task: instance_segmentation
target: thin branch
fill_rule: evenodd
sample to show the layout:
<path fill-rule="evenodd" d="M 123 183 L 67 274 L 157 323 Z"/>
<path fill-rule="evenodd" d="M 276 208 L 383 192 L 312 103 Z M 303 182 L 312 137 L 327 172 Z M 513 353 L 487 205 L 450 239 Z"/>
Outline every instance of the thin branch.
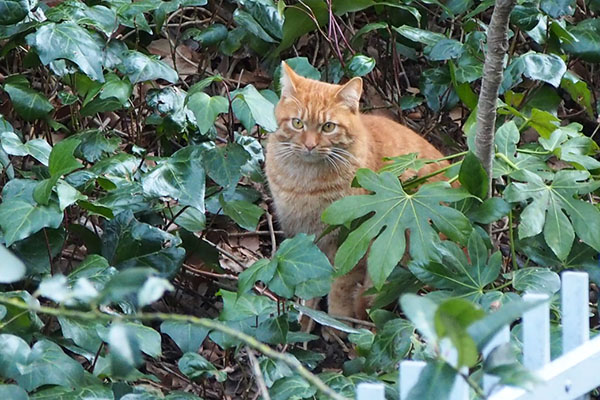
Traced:
<path fill-rule="evenodd" d="M 163 313 L 145 313 L 108 315 L 97 310 L 81 311 L 61 308 L 61 309 L 44 306 L 36 306 L 14 298 L 10 298 L 0 295 L 0 304 L 9 305 L 21 310 L 33 311 L 42 314 L 56 316 L 62 316 L 89 321 L 96 321 L 100 320 L 110 322 L 135 320 L 140 321 L 174 321 L 190 323 L 212 330 L 218 331 L 243 342 L 248 346 L 273 359 L 284 362 L 301 376 L 323 393 L 335 400 L 347 400 L 328 386 L 318 377 L 305 368 L 298 360 L 284 353 L 278 352 L 251 336 L 211 319 L 186 315 Z"/>
<path fill-rule="evenodd" d="M 260 393 L 261 393 L 264 400 L 271 400 L 264 378 L 257 360 L 255 354 L 254 356 L 253 350 L 247 347 L 247 353 L 250 360 L 253 372 L 256 379 L 256 383 Z"/>

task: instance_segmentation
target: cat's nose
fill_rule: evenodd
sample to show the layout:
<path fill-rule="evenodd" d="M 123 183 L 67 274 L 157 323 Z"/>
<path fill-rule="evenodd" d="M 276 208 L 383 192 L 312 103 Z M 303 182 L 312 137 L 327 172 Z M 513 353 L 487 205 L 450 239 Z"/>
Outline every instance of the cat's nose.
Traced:
<path fill-rule="evenodd" d="M 318 145 L 314 144 L 311 144 L 313 143 L 307 144 L 306 143 L 304 144 L 305 148 L 309 151 L 311 151 Z"/>

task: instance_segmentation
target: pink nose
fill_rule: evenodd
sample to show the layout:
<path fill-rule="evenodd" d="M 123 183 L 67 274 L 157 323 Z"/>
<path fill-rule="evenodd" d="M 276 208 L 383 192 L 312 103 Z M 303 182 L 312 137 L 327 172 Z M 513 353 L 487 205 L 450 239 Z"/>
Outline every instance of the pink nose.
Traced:
<path fill-rule="evenodd" d="M 305 142 L 305 146 L 308 151 L 309 151 L 313 150 L 316 146 L 316 144 L 306 144 Z"/>

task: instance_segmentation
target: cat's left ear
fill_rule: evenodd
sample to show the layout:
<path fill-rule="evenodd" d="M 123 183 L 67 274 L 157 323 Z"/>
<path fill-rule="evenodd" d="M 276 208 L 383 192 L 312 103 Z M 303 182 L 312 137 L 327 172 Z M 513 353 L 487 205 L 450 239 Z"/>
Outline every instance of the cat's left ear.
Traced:
<path fill-rule="evenodd" d="M 359 108 L 359 104 L 362 93 L 362 79 L 358 77 L 353 78 L 340 88 L 336 94 L 336 96 L 339 100 L 347 105 L 353 112 L 358 112 Z"/>

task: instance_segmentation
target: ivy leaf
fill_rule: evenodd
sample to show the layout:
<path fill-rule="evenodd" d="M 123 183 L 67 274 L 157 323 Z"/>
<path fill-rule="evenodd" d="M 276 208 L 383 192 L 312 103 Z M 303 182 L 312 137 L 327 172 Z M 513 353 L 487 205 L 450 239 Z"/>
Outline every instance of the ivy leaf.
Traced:
<path fill-rule="evenodd" d="M 115 152 L 121 142 L 120 138 L 114 136 L 106 135 L 102 131 L 95 129 L 91 129 L 79 133 L 73 136 L 81 141 L 75 151 L 75 154 L 92 163 L 100 160 L 104 156 Z"/>
<path fill-rule="evenodd" d="M 575 37 L 577 41 L 572 42 L 566 42 L 562 44 L 563 49 L 567 52 L 586 61 L 594 63 L 600 62 L 600 42 L 597 37 L 600 33 L 600 18 L 589 18 L 581 21 L 575 25 L 568 28 L 568 32 Z"/>
<path fill-rule="evenodd" d="M 29 400 L 29 398 L 26 391 L 20 387 L 16 385 L 10 384 L 0 384 L 0 397 L 13 400 Z"/>
<path fill-rule="evenodd" d="M 139 365 L 143 362 L 139 342 L 132 330 L 121 324 L 113 324 L 109 330 L 107 339 L 110 349 L 109 357 L 112 374 L 118 376 L 125 377 L 135 369 Z"/>
<path fill-rule="evenodd" d="M 102 385 L 99 380 L 97 384 L 93 384 L 86 382 L 85 384 L 81 384 L 74 388 L 69 387 L 57 386 L 51 387 L 36 391 L 35 393 L 30 396 L 30 400 L 53 399 L 59 399 L 63 400 L 74 399 L 83 399 L 106 400 L 113 399 L 114 395 L 110 387 Z"/>
<path fill-rule="evenodd" d="M 150 276 L 144 283 L 137 295 L 138 301 L 138 305 L 141 307 L 148 305 L 160 299 L 163 295 L 165 291 L 173 291 L 174 289 L 173 285 L 167 280 L 163 278 Z"/>
<path fill-rule="evenodd" d="M 90 352 L 95 353 L 98 349 L 102 342 L 97 332 L 97 326 L 103 326 L 99 321 L 86 321 L 79 319 L 73 319 L 60 316 L 58 319 L 64 337 L 72 340 L 77 345 Z"/>
<path fill-rule="evenodd" d="M 193 112 L 196 119 L 196 122 L 201 133 L 206 134 L 214 124 L 219 114 L 228 112 L 229 108 L 229 103 L 227 99 L 222 96 L 210 96 L 202 92 L 197 92 L 188 97 L 186 106 Z"/>
<path fill-rule="evenodd" d="M 264 214 L 265 210 L 258 206 L 245 200 L 237 200 L 225 201 L 222 195 L 218 198 L 223 209 L 224 214 L 228 216 L 233 220 L 241 227 L 247 230 L 252 231 L 256 230 L 260 217 Z"/>
<path fill-rule="evenodd" d="M 539 80 L 548 83 L 556 88 L 560 85 L 563 76 L 567 70 L 565 62 L 558 56 L 554 54 L 543 54 L 530 52 L 520 56 L 524 66 L 523 74 L 528 78 L 534 80 Z"/>
<path fill-rule="evenodd" d="M 314 237 L 303 234 L 298 234 L 293 238 L 285 240 L 280 246 L 273 259 L 277 261 L 277 268 L 272 279 L 267 284 L 272 291 L 280 296 L 290 298 L 295 295 L 303 299 L 309 299 L 321 296 L 329 292 L 331 283 L 333 270 L 327 258 L 312 241 Z"/>
<path fill-rule="evenodd" d="M 8 155 L 21 156 L 29 155 L 33 157 L 44 165 L 48 166 L 50 151 L 51 153 L 52 147 L 43 139 L 32 139 L 23 144 L 17 135 L 14 132 L 7 131 L 0 133 L 0 142 L 4 150 Z"/>
<path fill-rule="evenodd" d="M 179 78 L 177 72 L 169 66 L 155 57 L 148 56 L 135 50 L 130 50 L 123 54 L 123 61 L 119 68 L 120 71 L 127 76 L 132 84 L 140 82 L 150 81 L 159 79 L 163 79 L 171 83 L 176 83 Z"/>
<path fill-rule="evenodd" d="M 557 293 L 560 289 L 561 283 L 558 274 L 547 268 L 531 267 L 523 268 L 515 271 L 513 279 L 513 287 L 518 290 L 529 293 L 539 293 L 551 295 Z"/>
<path fill-rule="evenodd" d="M 2 0 L 0 3 L 0 25 L 6 26 L 15 24 L 23 20 L 33 8 L 37 5 L 37 1 L 33 0 Z"/>
<path fill-rule="evenodd" d="M 316 392 L 316 388 L 297 375 L 293 375 L 293 376 L 280 379 L 275 382 L 269 391 L 270 396 L 272 400 L 277 400 L 300 399 L 311 398 Z"/>
<path fill-rule="evenodd" d="M 399 361 L 406 357 L 412 344 L 411 338 L 415 330 L 414 325 L 405 319 L 398 318 L 389 321 L 385 323 L 382 329 L 378 331 L 367 357 L 365 364 L 365 368 L 372 371 L 377 370 L 382 370 L 387 371 L 393 369 Z"/>
<path fill-rule="evenodd" d="M 33 198 L 33 193 L 37 184 L 36 181 L 21 179 L 13 179 L 6 184 L 2 192 L 3 198 L 2 203 L 0 203 L 0 226 L 3 229 L 5 245 L 9 246 L 18 241 L 24 239 L 46 227 L 54 228 L 58 228 L 62 222 L 63 215 L 56 201 L 52 201 L 46 206 L 38 204 Z"/>
<path fill-rule="evenodd" d="M 145 223 L 135 220 L 132 211 L 119 213 L 113 220 L 107 222 L 102 240 L 102 254 L 116 269 L 123 269 L 137 267 L 151 267 L 161 272 L 162 276 L 172 276 L 180 267 L 185 256 L 185 249 L 178 247 L 182 242 L 178 237 Z"/>
<path fill-rule="evenodd" d="M 259 324 L 255 336 L 259 341 L 270 344 L 281 344 L 286 343 L 287 336 L 289 328 L 288 315 L 283 313 L 281 316 L 273 318 L 269 318 Z"/>
<path fill-rule="evenodd" d="M 200 378 L 215 377 L 218 382 L 224 382 L 227 378 L 227 373 L 224 371 L 219 371 L 213 364 L 197 353 L 187 352 L 179 359 L 178 364 L 179 369 L 184 375 L 193 380 L 197 380 Z"/>
<path fill-rule="evenodd" d="M 346 67 L 346 71 L 349 77 L 354 77 L 367 75 L 369 73 L 374 69 L 375 65 L 375 60 L 370 57 L 358 54 L 357 54 L 352 57 L 350 61 Z"/>
<path fill-rule="evenodd" d="M 277 122 L 275 118 L 273 104 L 268 100 L 252 85 L 247 86 L 232 93 L 233 98 L 232 105 L 233 110 L 237 117 L 244 123 L 244 126 L 249 132 L 255 123 L 259 125 L 267 131 L 270 132 L 277 130 Z"/>
<path fill-rule="evenodd" d="M 504 198 L 510 202 L 521 202 L 525 201 L 529 203 L 523 210 L 521 214 L 522 221 L 518 229 L 520 239 L 537 235 L 543 231 L 545 240 L 548 245 L 560 260 L 564 260 L 569 254 L 576 233 L 583 242 L 600 252 L 600 210 L 590 203 L 576 199 L 575 195 L 586 194 L 600 187 L 600 182 L 586 182 L 591 175 L 586 171 L 561 170 L 551 177 L 552 184 L 548 184 L 539 176 L 526 170 L 521 172 L 524 182 L 510 182 L 504 193 Z"/>
<path fill-rule="evenodd" d="M 78 65 L 82 72 L 83 72 L 92 79 L 99 82 L 104 82 L 103 69 L 102 62 L 104 58 L 103 53 L 98 41 L 85 29 L 73 22 L 64 22 L 59 24 L 49 23 L 40 27 L 36 32 L 31 34 L 26 37 L 27 43 L 36 50 L 42 63 L 47 65 L 56 60 L 61 59 L 69 60 Z"/>
<path fill-rule="evenodd" d="M 106 82 L 99 84 L 87 92 L 83 101 L 80 113 L 84 116 L 94 115 L 99 112 L 104 112 L 116 110 L 127 106 L 128 100 L 131 95 L 133 88 L 132 84 L 126 79 L 122 80 L 115 73 L 109 73 L 106 77 Z"/>
<path fill-rule="evenodd" d="M 46 118 L 50 112 L 54 110 L 53 106 L 43 94 L 31 88 L 27 80 L 24 76 L 18 75 L 10 77 L 5 80 L 4 89 L 8 94 L 15 110 L 21 117 L 27 121 Z"/>
<path fill-rule="evenodd" d="M 488 258 L 485 244 L 478 232 L 474 230 L 471 234 L 468 241 L 468 247 L 469 259 L 464 253 L 461 247 L 450 241 L 446 241 L 435 245 L 439 256 L 439 261 L 424 261 L 414 260 L 409 263 L 409 269 L 419 280 L 438 289 L 452 290 L 455 296 L 466 296 L 476 299 L 484 294 L 485 287 L 496 280 L 502 267 L 502 257 L 500 252 L 495 252 Z"/>
<path fill-rule="evenodd" d="M 464 190 L 451 189 L 447 182 L 439 182 L 423 185 L 414 195 L 405 192 L 397 177 L 388 172 L 378 174 L 367 169 L 359 169 L 356 174 L 357 181 L 364 188 L 375 193 L 370 195 L 350 196 L 335 202 L 324 211 L 322 218 L 324 222 L 334 225 L 340 225 L 374 212 L 375 214 L 350 233 L 336 254 L 335 263 L 338 275 L 343 275 L 353 268 L 371 246 L 368 258 L 368 267 L 369 275 L 377 288 L 381 288 L 385 281 L 404 254 L 406 245 L 405 236 L 406 229 L 410 232 L 410 253 L 413 258 L 419 260 L 427 260 L 435 256 L 436 250 L 433 244 L 439 242 L 438 234 L 428 221 L 432 220 L 436 227 L 453 240 L 464 244 L 472 228 L 467 218 L 457 210 L 440 204 L 443 202 L 455 202 L 471 196 Z"/>
<path fill-rule="evenodd" d="M 406 400 L 435 399 L 442 400 L 449 399 L 450 392 L 449 388 L 453 386 L 456 376 L 456 370 L 443 361 L 429 361 L 426 366 L 420 374 L 418 380 L 408 394 Z"/>
<path fill-rule="evenodd" d="M 296 304 L 292 305 L 300 312 L 306 315 L 321 325 L 331 327 L 337 330 L 348 333 L 353 334 L 360 333 L 360 331 L 340 321 L 335 318 L 324 312 L 307 307 Z"/>
<path fill-rule="evenodd" d="M 225 146 L 216 146 L 206 151 L 203 155 L 203 162 L 209 177 L 223 188 L 225 193 L 236 186 L 242 175 L 241 168 L 250 159 L 250 155 L 246 152 L 242 146 L 236 143 L 230 143 Z"/>
<path fill-rule="evenodd" d="M 50 384 L 75 387 L 81 385 L 84 375 L 83 367 L 77 361 L 66 355 L 60 347 L 54 343 L 44 339 L 36 342 L 28 356 L 26 362 L 22 365 L 16 366 L 19 370 L 20 375 L 13 378 L 18 382 L 19 386 L 26 390 L 31 391 L 41 386 Z"/>
<path fill-rule="evenodd" d="M 238 8 L 237 7 L 233 14 L 233 18 L 238 25 L 244 28 L 249 32 L 255 36 L 266 42 L 273 43 L 277 43 L 277 40 L 272 37 L 263 28 L 253 17 L 252 15 Z"/>
<path fill-rule="evenodd" d="M 573 15 L 574 11 L 574 0 L 551 0 L 549 1 L 545 1 L 540 3 L 540 8 L 547 14 L 551 17 L 556 19 L 564 16 L 568 16 Z"/>
<path fill-rule="evenodd" d="M 274 360 L 267 357 L 263 356 L 258 359 L 258 363 L 267 387 L 269 388 L 277 381 L 282 378 L 288 377 L 293 375 L 293 372 L 288 365 L 283 362 L 279 360 Z"/>
<path fill-rule="evenodd" d="M 182 352 L 186 353 L 191 352 L 197 352 L 207 335 L 209 331 L 207 328 L 187 322 L 173 321 L 164 321 L 160 327 L 161 332 L 170 336 L 175 342 Z"/>
<path fill-rule="evenodd" d="M 7 249 L 4 246 L 0 245 L 0 259 L 2 259 L 2 263 L 0 265 L 0 283 L 6 284 L 7 283 L 12 283 L 21 280 L 25 275 L 26 270 L 23 262 Z"/>
<path fill-rule="evenodd" d="M 180 205 L 187 205 L 193 207 L 204 214 L 205 173 L 202 164 L 202 149 L 198 146 L 188 146 L 176 152 L 166 160 L 162 162 L 147 174 L 142 177 L 142 184 L 143 190 L 146 195 L 157 197 L 170 197 L 177 200 Z"/>

